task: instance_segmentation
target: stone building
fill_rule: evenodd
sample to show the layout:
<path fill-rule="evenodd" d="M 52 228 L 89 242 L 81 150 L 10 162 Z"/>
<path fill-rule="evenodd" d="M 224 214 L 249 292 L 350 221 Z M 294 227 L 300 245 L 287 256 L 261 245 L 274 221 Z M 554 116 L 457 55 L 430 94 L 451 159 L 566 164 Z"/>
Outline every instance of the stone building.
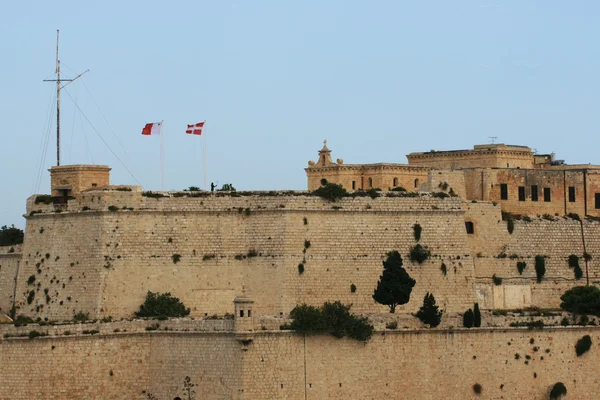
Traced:
<path fill-rule="evenodd" d="M 328 182 L 341 184 L 348 190 L 352 191 L 376 188 L 383 190 L 400 190 L 428 192 L 443 191 L 458 195 L 469 201 L 487 201 L 500 203 L 503 211 L 528 215 L 566 215 L 573 213 L 581 215 L 600 216 L 600 166 L 590 164 L 570 165 L 561 160 L 555 160 L 554 154 L 537 154 L 528 147 L 502 144 L 491 144 L 475 145 L 472 150 L 434 151 L 407 154 L 408 164 L 383 163 L 369 164 L 344 164 L 342 158 L 333 163 L 330 150 L 325 143 L 316 162 L 310 161 L 306 170 L 309 190 L 314 190 Z"/>

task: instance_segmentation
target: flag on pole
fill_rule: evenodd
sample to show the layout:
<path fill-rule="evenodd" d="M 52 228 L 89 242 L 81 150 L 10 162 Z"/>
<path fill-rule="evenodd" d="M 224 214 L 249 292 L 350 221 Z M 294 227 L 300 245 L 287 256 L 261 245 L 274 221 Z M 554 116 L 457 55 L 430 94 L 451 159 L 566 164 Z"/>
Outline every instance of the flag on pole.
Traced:
<path fill-rule="evenodd" d="M 187 134 L 201 135 L 205 122 L 205 121 L 190 125 L 188 123 L 186 133 Z"/>
<path fill-rule="evenodd" d="M 161 132 L 162 122 L 156 122 L 154 123 L 150 123 L 146 124 L 142 131 L 142 135 L 159 135 Z"/>

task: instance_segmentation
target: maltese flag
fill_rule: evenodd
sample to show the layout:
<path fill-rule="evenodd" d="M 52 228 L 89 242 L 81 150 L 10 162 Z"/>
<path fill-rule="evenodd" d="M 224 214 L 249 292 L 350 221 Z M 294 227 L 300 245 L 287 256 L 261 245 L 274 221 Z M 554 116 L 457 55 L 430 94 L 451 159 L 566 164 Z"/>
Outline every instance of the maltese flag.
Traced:
<path fill-rule="evenodd" d="M 205 121 L 190 125 L 189 124 L 187 125 L 186 134 L 188 134 L 201 135 L 205 122 Z"/>
<path fill-rule="evenodd" d="M 156 122 L 154 123 L 150 123 L 146 124 L 142 131 L 142 135 L 159 135 L 161 132 L 162 122 Z"/>

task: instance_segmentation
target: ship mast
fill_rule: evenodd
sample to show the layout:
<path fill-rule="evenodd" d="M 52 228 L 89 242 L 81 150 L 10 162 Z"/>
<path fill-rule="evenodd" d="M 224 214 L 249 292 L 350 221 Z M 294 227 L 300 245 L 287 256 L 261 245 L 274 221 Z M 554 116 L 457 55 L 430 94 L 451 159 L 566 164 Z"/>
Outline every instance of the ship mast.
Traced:
<path fill-rule="evenodd" d="M 59 31 L 57 28 L 56 54 L 56 79 L 46 80 L 43 82 L 56 82 L 57 88 L 57 142 L 57 166 L 60 166 L 60 91 L 64 88 L 69 84 L 77 79 L 90 70 L 87 70 L 72 79 L 61 79 L 60 72 L 59 47 Z M 67 83 L 61 86 L 62 81 Z"/>

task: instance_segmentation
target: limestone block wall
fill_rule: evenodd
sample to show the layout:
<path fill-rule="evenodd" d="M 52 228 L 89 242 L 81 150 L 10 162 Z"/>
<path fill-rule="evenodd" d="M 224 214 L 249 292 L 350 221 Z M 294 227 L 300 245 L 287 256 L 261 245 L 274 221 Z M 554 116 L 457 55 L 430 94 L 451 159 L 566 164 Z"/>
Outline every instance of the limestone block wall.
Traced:
<path fill-rule="evenodd" d="M 12 307 L 14 290 L 17 274 L 21 260 L 21 245 L 14 246 L 0 246 L 0 313 L 9 314 Z"/>
<path fill-rule="evenodd" d="M 472 301 L 471 279 L 473 271 L 464 231 L 462 202 L 458 199 L 436 199 L 427 195 L 416 197 L 347 198 L 335 203 L 304 194 L 233 196 L 220 194 L 206 197 L 182 198 L 151 198 L 134 191 L 100 191 L 83 193 L 56 214 L 52 206 L 29 204 L 23 267 L 20 272 L 17 289 L 19 313 L 60 320 L 71 319 L 74 313 L 81 311 L 89 313 L 91 318 L 104 316 L 128 317 L 138 309 L 148 291 L 170 292 L 192 308 L 192 317 L 229 313 L 231 300 L 244 289 L 256 302 L 257 312 L 264 314 L 288 313 L 295 305 L 305 302 L 319 304 L 327 300 L 340 300 L 353 304 L 356 312 L 386 311 L 385 307 L 375 304 L 371 296 L 382 270 L 382 260 L 387 252 L 398 249 L 405 257 L 405 265 L 417 283 L 407 310 L 417 310 L 426 291 L 433 291 L 441 304 L 449 310 L 461 310 Z M 416 222 L 423 226 L 421 243 L 429 247 L 434 257 L 421 265 L 412 265 L 406 256 L 414 245 L 413 226 Z M 442 261 L 447 265 L 447 276 L 440 271 Z M 34 300 L 28 305 L 27 296 L 34 290 Z M 300 274 L 298 268 L 299 263 L 305 264 L 305 272 Z M 33 284 L 26 283 L 30 276 L 36 277 Z M 353 283 L 358 288 L 353 294 L 350 289 Z"/>
<path fill-rule="evenodd" d="M 521 398 L 545 400 L 550 386 L 559 381 L 566 383 L 569 398 L 594 399 L 600 397 L 600 385 L 595 377 L 600 371 L 596 361 L 600 338 L 598 328 L 550 328 L 542 331 L 522 329 L 495 330 L 479 329 L 468 332 L 461 330 L 441 332 L 415 331 L 411 332 L 379 332 L 366 344 L 344 339 L 339 340 L 328 336 L 310 336 L 305 339 L 301 336 L 270 333 L 256 336 L 252 344 L 244 355 L 244 368 L 257 371 L 254 376 L 244 374 L 244 393 L 247 398 L 328 399 L 373 399 L 390 398 L 413 399 L 436 399 Z M 593 340 L 592 350 L 581 357 L 576 356 L 574 348 L 576 341 L 587 333 Z M 472 388 L 475 383 L 482 385 L 482 395 L 476 396 Z M 296 377 L 296 381 L 288 382 L 289 375 Z M 284 357 L 273 357 L 283 353 Z"/>
<path fill-rule="evenodd" d="M 51 337 L 34 339 L 19 338 L 0 341 L 0 373 L 2 380 L 0 387 L 0 399 L 146 399 L 146 393 L 152 393 L 158 399 L 186 398 L 182 389 L 185 377 L 189 376 L 196 392 L 196 399 L 241 399 L 241 367 L 240 346 L 229 333 L 188 333 L 152 332 L 148 333 Z"/>

